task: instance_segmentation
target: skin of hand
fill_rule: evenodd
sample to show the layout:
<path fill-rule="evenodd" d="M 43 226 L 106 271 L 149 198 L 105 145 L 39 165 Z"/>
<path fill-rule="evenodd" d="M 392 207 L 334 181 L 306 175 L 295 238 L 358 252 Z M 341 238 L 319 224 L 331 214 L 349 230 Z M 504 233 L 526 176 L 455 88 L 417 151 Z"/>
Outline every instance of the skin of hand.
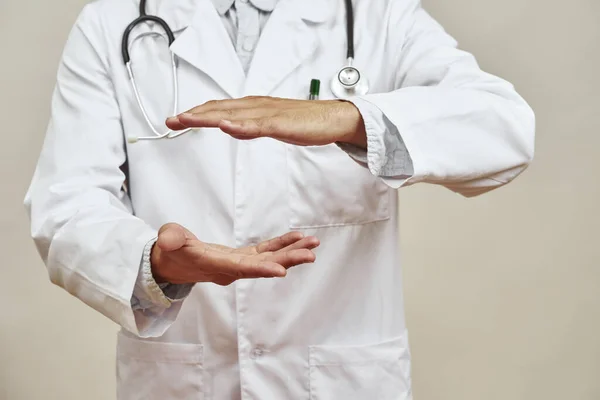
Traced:
<path fill-rule="evenodd" d="M 245 140 L 268 137 L 288 143 L 303 146 L 312 146 L 325 145 L 337 142 L 348 143 L 366 149 L 367 143 L 364 121 L 358 109 L 351 102 L 336 100 L 303 100 L 255 96 L 238 99 L 210 101 L 181 114 L 167 119 L 166 124 L 171 130 L 181 130 L 187 128 L 219 128 L 225 133 L 237 139 Z"/>
<path fill-rule="evenodd" d="M 167 282 L 177 284 L 204 282 L 211 282 L 222 286 L 226 286 L 240 279 L 285 277 L 288 268 L 302 264 L 315 262 L 316 257 L 312 250 L 319 246 L 319 240 L 314 236 L 305 237 L 301 232 L 291 232 L 256 245 L 237 249 L 219 245 L 205 243 L 197 239 L 189 230 L 178 224 L 170 223 L 161 227 L 156 244 L 152 247 L 151 258 L 151 265 L 153 276 L 158 283 Z"/>

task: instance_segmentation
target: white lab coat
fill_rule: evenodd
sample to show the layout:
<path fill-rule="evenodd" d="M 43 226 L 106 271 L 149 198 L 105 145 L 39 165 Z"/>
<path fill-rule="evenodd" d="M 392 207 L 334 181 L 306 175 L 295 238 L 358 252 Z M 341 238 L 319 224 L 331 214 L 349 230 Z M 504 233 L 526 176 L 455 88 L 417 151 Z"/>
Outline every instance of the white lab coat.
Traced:
<path fill-rule="evenodd" d="M 414 175 L 409 179 L 377 176 L 378 147 L 387 140 L 384 136 L 369 141 L 369 168 L 360 165 L 335 145 L 314 148 L 296 147 L 269 139 L 237 141 L 211 128 L 176 139 L 127 145 L 123 137 L 149 135 L 130 88 L 120 51 L 123 30 L 138 14 L 136 0 L 99 0 L 86 6 L 68 40 L 52 105 L 52 117 L 35 176 L 26 200 L 32 221 L 32 234 L 54 282 L 123 327 L 118 339 L 118 399 L 243 399 L 382 400 L 411 398 L 409 352 L 403 307 L 402 283 L 398 244 L 398 205 L 395 188 L 420 182 L 440 184 L 466 196 L 477 195 L 509 182 L 527 166 L 533 155 L 534 118 L 531 110 L 509 83 L 481 71 L 470 54 L 457 50 L 454 42 L 414 0 L 355 0 L 356 64 L 370 79 L 372 92 L 363 99 L 381 110 L 400 132 L 413 161 Z M 209 100 L 254 95 L 306 98 L 311 77 L 322 79 L 321 99 L 333 98 L 327 83 L 345 61 L 346 39 L 343 3 L 336 0 L 281 0 L 264 29 L 247 78 L 211 0 L 149 0 L 148 9 L 168 21 L 178 37 L 170 49 L 179 57 L 180 112 Z M 200 240 L 232 246 L 244 246 L 295 229 L 321 238 L 316 264 L 293 268 L 285 279 L 240 281 L 228 287 L 199 283 L 185 301 L 173 305 L 154 321 L 130 306 L 144 246 L 166 222 L 178 222 L 193 231 Z M 137 82 L 154 124 L 161 127 L 171 105 L 169 55 L 161 39 L 143 34 L 160 29 L 148 25 L 133 31 L 131 50 Z M 130 199 L 122 190 L 124 160 L 128 159 Z"/>

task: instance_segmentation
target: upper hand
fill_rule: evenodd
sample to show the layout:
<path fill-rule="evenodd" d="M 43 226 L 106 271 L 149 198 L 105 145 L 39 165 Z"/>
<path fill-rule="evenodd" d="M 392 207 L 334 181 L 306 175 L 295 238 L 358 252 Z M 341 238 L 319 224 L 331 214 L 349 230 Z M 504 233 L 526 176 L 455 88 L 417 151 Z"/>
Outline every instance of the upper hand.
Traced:
<path fill-rule="evenodd" d="M 284 277 L 288 268 L 301 264 L 314 262 L 315 256 L 312 250 L 318 246 L 320 241 L 315 237 L 305 237 L 299 232 L 292 232 L 256 245 L 237 249 L 219 245 L 201 242 L 189 231 L 180 225 L 176 224 L 166 224 L 160 229 L 157 241 L 152 250 L 151 257 L 152 274 L 157 282 L 167 282 L 177 284 L 204 282 L 211 282 L 221 285 L 228 285 L 239 279 Z"/>
<path fill-rule="evenodd" d="M 237 139 L 247 140 L 262 137 L 270 137 L 290 144 L 308 146 L 325 145 L 337 142 L 343 142 L 366 148 L 366 138 L 364 122 L 358 109 L 350 102 L 336 100 L 318 101 L 299 100 L 268 97 L 247 97 L 239 99 L 210 101 L 177 116 L 169 118 L 166 123 L 171 130 L 181 130 L 187 128 L 203 128 L 210 127 L 217 128 Z"/>

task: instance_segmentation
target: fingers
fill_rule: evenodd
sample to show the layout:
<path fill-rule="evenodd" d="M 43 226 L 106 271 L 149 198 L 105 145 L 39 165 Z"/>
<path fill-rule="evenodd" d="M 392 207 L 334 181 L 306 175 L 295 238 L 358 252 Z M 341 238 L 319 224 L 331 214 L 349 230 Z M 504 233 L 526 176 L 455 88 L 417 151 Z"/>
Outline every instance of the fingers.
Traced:
<path fill-rule="evenodd" d="M 192 108 L 184 113 L 197 114 L 213 111 L 233 110 L 259 108 L 267 108 L 271 109 L 285 106 L 285 108 L 294 107 L 306 107 L 315 103 L 304 100 L 284 98 L 265 96 L 249 96 L 236 99 L 212 100 L 207 102 L 199 106 Z"/>
<path fill-rule="evenodd" d="M 281 236 L 259 243 L 256 247 L 256 251 L 259 253 L 270 252 L 274 252 L 282 249 L 304 238 L 304 235 L 300 232 L 290 232 Z"/>
<path fill-rule="evenodd" d="M 284 277 L 286 274 L 286 269 L 297 265 L 314 262 L 316 257 L 312 251 L 305 248 L 273 253 L 267 252 L 261 254 L 251 255 L 240 253 L 226 253 L 215 250 L 207 246 L 198 246 L 197 253 L 196 265 L 210 273 L 226 275 L 239 279 L 248 278 L 261 278 Z"/>
<path fill-rule="evenodd" d="M 278 264 L 286 268 L 290 268 L 299 265 L 308 263 L 312 263 L 316 260 L 316 256 L 311 250 L 307 249 L 294 249 L 284 252 L 282 251 L 274 253 L 263 253 L 263 255 L 258 255 L 265 258 L 265 261 L 273 262 Z"/>
<path fill-rule="evenodd" d="M 311 249 L 319 245 L 318 239 L 312 236 L 304 238 L 301 232 L 292 232 L 274 239 L 261 243 L 260 247 L 263 252 L 257 254 L 256 249 L 251 253 L 231 251 L 224 251 L 218 246 L 207 244 L 197 240 L 186 238 L 185 229 L 177 224 L 170 224 L 161 229 L 159 237 L 159 246 L 165 249 L 165 260 L 171 262 L 171 267 L 175 266 L 175 277 L 178 282 L 211 282 L 221 285 L 227 285 L 238 279 L 249 279 L 285 277 L 289 268 L 299 265 L 314 262 L 316 257 Z M 174 251 L 178 245 L 182 250 Z M 279 249 L 274 251 L 265 251 L 268 249 Z"/>
<path fill-rule="evenodd" d="M 307 249 L 311 250 L 317 248 L 320 244 L 319 239 L 313 236 L 305 237 L 299 232 L 292 232 L 285 235 L 259 244 L 256 248 L 257 253 L 274 252 L 283 252 L 300 249 Z"/>
<path fill-rule="evenodd" d="M 261 137 L 269 137 L 289 144 L 310 146 L 330 144 L 351 137 L 362 145 L 364 125 L 361 115 L 352 104 L 336 101 L 312 101 L 266 97 L 248 97 L 240 99 L 211 101 L 170 118 L 166 122 L 167 126 L 175 131 L 185 128 L 219 128 L 225 133 L 239 140 L 249 140 Z M 362 127 L 358 135 L 357 130 Z"/>
<path fill-rule="evenodd" d="M 218 126 L 221 130 L 237 139 L 253 139 L 266 136 L 278 138 L 277 133 L 281 132 L 285 130 L 285 119 L 278 116 L 268 117 L 261 117 L 259 118 L 247 119 L 230 121 L 226 120 L 221 121 Z"/>
<path fill-rule="evenodd" d="M 168 126 L 179 126 L 197 128 L 214 128 L 219 127 L 220 123 L 225 120 L 232 121 L 242 121 L 250 119 L 273 117 L 280 112 L 277 108 L 271 107 L 267 108 L 262 107 L 258 108 L 248 108 L 234 109 L 228 108 L 220 110 L 215 110 L 197 113 L 184 113 L 177 116 L 175 121 L 168 120 Z"/>
<path fill-rule="evenodd" d="M 186 112 L 187 113 L 195 114 L 200 113 L 218 110 L 248 108 L 252 108 L 276 102 L 281 99 L 272 97 L 262 96 L 248 96 L 243 98 L 235 99 L 212 100 L 191 109 Z"/>
<path fill-rule="evenodd" d="M 241 254 L 232 254 L 227 257 L 229 259 L 221 265 L 220 272 L 226 275 L 232 276 L 238 279 L 265 278 L 285 277 L 287 273 L 285 266 L 271 260 L 261 259 L 255 256 L 249 256 Z"/>
<path fill-rule="evenodd" d="M 173 130 L 180 130 L 190 127 L 194 128 L 211 127 L 218 127 L 221 120 L 245 120 L 271 117 L 283 110 L 287 110 L 314 106 L 314 102 L 310 102 L 305 100 L 291 99 L 287 99 L 263 96 L 250 96 L 238 99 L 212 100 L 178 115 L 170 117 L 166 121 L 166 125 Z"/>
<path fill-rule="evenodd" d="M 255 277 L 250 275 L 241 277 L 235 277 L 227 275 L 220 275 L 211 281 L 214 283 L 221 286 L 227 286 L 240 279 L 249 279 L 272 278 L 276 278 L 272 276 L 262 276 L 258 273 Z M 275 263 L 269 262 L 261 262 L 263 268 L 281 268 L 281 266 Z M 287 271 L 284 268 L 283 271 Z M 277 277 L 282 277 L 286 275 L 281 276 Z"/>
<path fill-rule="evenodd" d="M 283 277 L 287 274 L 285 267 L 277 264 L 265 258 L 260 258 L 255 255 L 248 255 L 241 253 L 227 253 L 213 249 L 205 245 L 199 245 L 194 248 L 195 256 L 194 264 L 200 269 L 207 273 L 221 275 L 226 275 L 237 279 L 246 278 L 262 278 Z"/>
<path fill-rule="evenodd" d="M 224 276 L 223 277 L 219 277 L 214 279 L 213 282 L 214 283 L 220 286 L 228 286 L 235 282 L 235 279 L 230 277 Z"/>
<path fill-rule="evenodd" d="M 309 236 L 290 244 L 284 248 L 278 249 L 282 252 L 287 252 L 292 250 L 301 249 L 305 249 L 312 250 L 316 248 L 321 244 L 318 238 L 313 236 Z"/>
<path fill-rule="evenodd" d="M 162 226 L 159 231 L 156 244 L 162 251 L 169 252 L 178 250 L 184 246 L 188 239 L 194 239 L 193 235 L 186 229 L 180 225 L 174 223 L 170 223 Z"/>
<path fill-rule="evenodd" d="M 171 117 L 167 119 L 165 123 L 167 127 L 171 130 L 175 131 L 179 131 L 188 128 L 187 126 L 181 123 L 178 119 L 178 117 Z"/>
<path fill-rule="evenodd" d="M 170 117 L 166 121 L 166 126 L 173 130 L 181 130 L 190 127 L 218 127 L 219 122 L 223 119 L 231 119 L 234 112 L 257 108 L 267 104 L 276 102 L 280 99 L 270 97 L 258 96 L 251 96 L 238 99 L 212 100 L 178 115 Z M 207 117 L 208 112 L 213 115 Z M 267 107 L 272 110 L 274 107 Z"/>

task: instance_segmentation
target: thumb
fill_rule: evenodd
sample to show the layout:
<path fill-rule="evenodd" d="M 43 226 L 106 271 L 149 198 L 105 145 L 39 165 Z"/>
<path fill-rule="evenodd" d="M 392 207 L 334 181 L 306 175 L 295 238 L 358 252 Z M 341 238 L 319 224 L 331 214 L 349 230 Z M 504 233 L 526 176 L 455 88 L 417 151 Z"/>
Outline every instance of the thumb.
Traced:
<path fill-rule="evenodd" d="M 166 252 L 170 252 L 178 250 L 184 246 L 188 238 L 188 232 L 185 228 L 178 224 L 173 223 L 169 223 L 162 226 L 159 231 L 158 236 L 156 244 L 161 250 Z"/>

